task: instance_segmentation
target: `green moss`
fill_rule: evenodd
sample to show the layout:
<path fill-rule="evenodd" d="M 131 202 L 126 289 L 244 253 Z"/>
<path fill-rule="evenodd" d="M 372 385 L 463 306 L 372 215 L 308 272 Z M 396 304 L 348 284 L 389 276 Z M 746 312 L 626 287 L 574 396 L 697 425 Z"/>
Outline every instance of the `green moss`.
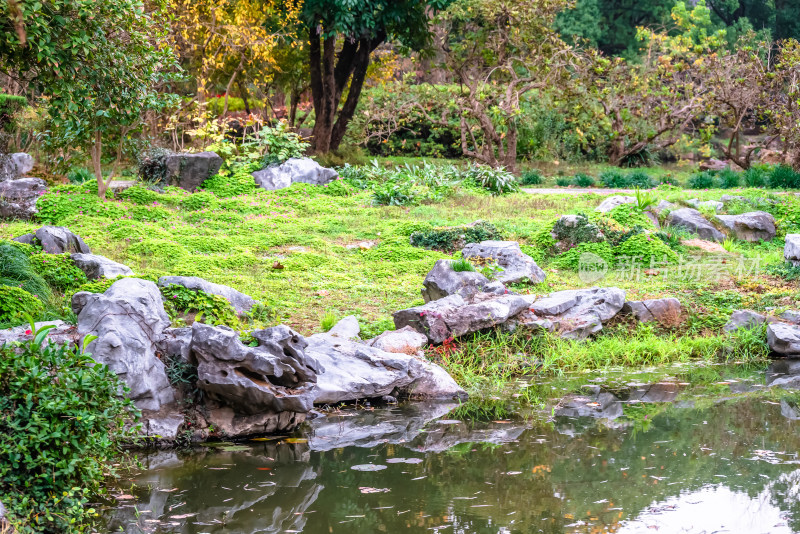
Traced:
<path fill-rule="evenodd" d="M 649 228 L 653 226 L 652 222 L 636 205 L 630 204 L 625 204 L 615 207 L 606 215 L 626 228 L 632 228 L 636 226 L 640 226 L 644 228 Z"/>
<path fill-rule="evenodd" d="M 607 262 L 610 267 L 614 262 L 614 253 L 610 245 L 605 242 L 583 242 L 568 251 L 554 258 L 552 265 L 557 268 L 566 269 L 578 270 L 580 263 L 580 258 L 582 254 L 587 253 L 595 254 Z"/>
<path fill-rule="evenodd" d="M 197 192 L 187 197 L 180 202 L 180 207 L 185 210 L 190 211 L 197 211 L 203 209 L 215 209 L 219 203 L 217 197 L 210 193 L 204 192 Z M 229 202 L 226 207 L 226 209 L 230 209 L 231 203 Z"/>
<path fill-rule="evenodd" d="M 42 302 L 30 293 L 19 287 L 15 287 L 6 285 L 0 285 L 0 324 L 21 324 L 26 321 L 25 314 L 29 315 L 34 318 L 36 318 L 43 313 L 44 309 Z"/>
<path fill-rule="evenodd" d="M 619 261 L 634 261 L 645 267 L 652 265 L 659 265 L 665 263 L 673 263 L 677 262 L 678 258 L 677 254 L 671 249 L 660 239 L 642 233 L 631 237 L 615 248 L 614 252 Z"/>
<path fill-rule="evenodd" d="M 31 263 L 34 268 L 44 279 L 50 286 L 63 292 L 76 288 L 87 282 L 86 274 L 75 265 L 71 258 L 70 254 L 59 254 L 61 255 L 41 253 L 37 254 L 31 256 Z"/>
<path fill-rule="evenodd" d="M 254 192 L 258 188 L 251 173 L 259 169 L 259 164 L 242 166 L 234 172 L 223 170 L 203 182 L 202 189 L 209 191 L 220 197 L 230 197 L 242 195 Z"/>

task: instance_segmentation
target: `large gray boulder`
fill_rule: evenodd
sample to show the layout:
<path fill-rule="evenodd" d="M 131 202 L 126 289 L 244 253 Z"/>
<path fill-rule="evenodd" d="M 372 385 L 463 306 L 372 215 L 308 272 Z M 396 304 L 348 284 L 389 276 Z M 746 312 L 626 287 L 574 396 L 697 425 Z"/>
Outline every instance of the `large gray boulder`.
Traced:
<path fill-rule="evenodd" d="M 425 335 L 432 344 L 441 343 L 448 339 L 458 337 L 501 324 L 528 308 L 529 303 L 527 299 L 519 295 L 511 294 L 497 296 L 492 294 L 482 293 L 476 295 L 471 303 L 467 303 L 460 295 L 453 295 L 419 306 L 395 312 L 393 316 L 396 328 L 401 329 L 408 326 Z"/>
<path fill-rule="evenodd" d="M 751 329 L 764 323 L 767 321 L 767 317 L 751 310 L 736 310 L 732 313 L 728 322 L 723 326 L 723 330 L 727 332 L 732 332 L 742 328 Z"/>
<path fill-rule="evenodd" d="M 188 191 L 193 192 L 199 187 L 209 178 L 217 174 L 223 162 L 222 158 L 214 152 L 208 151 L 197 153 L 185 153 L 171 154 L 166 157 L 165 162 L 169 175 L 170 184 L 181 188 Z"/>
<path fill-rule="evenodd" d="M 709 200 L 707 201 L 701 201 L 696 198 L 685 201 L 686 203 L 697 209 L 703 208 L 712 209 L 716 212 L 724 208 L 724 203 L 720 201 Z"/>
<path fill-rule="evenodd" d="M 15 180 L 22 177 L 33 169 L 34 163 L 33 157 L 26 153 L 13 153 L 9 154 L 0 154 L 0 182 L 11 180 Z"/>
<path fill-rule="evenodd" d="M 677 204 L 662 199 L 654 206 L 650 208 L 655 214 L 660 215 L 662 211 L 670 211 L 678 208 Z"/>
<path fill-rule="evenodd" d="M 294 183 L 305 183 L 313 185 L 326 185 L 339 177 L 335 170 L 323 167 L 310 158 L 292 158 L 279 165 L 273 165 L 253 173 L 252 175 L 257 185 L 267 190 L 276 190 L 288 187 Z"/>
<path fill-rule="evenodd" d="M 423 283 L 422 295 L 425 302 L 436 300 L 455 294 L 461 295 L 464 299 L 469 300 L 482 290 L 490 281 L 480 273 L 472 271 L 455 272 L 452 267 L 452 260 L 437 260 L 433 268 L 427 275 Z"/>
<path fill-rule="evenodd" d="M 647 322 L 656 321 L 664 325 L 674 326 L 681 322 L 682 308 L 680 301 L 675 298 L 662 298 L 660 299 L 649 299 L 641 301 L 627 301 L 623 307 L 622 312 L 632 314 L 640 322 Z"/>
<path fill-rule="evenodd" d="M 92 334 L 98 337 L 88 345 L 88 350 L 96 361 L 106 365 L 120 377 L 130 390 L 128 395 L 139 409 L 155 411 L 174 400 L 174 393 L 168 381 L 164 364 L 156 356 L 156 345 L 165 329 L 171 324 L 164 310 L 159 290 L 153 282 L 132 278 L 124 278 L 114 283 L 104 294 L 77 293 L 75 297 L 81 301 L 77 322 L 78 332 L 81 337 Z"/>
<path fill-rule="evenodd" d="M 731 231 L 732 231 L 737 238 L 749 242 L 770 241 L 776 236 L 775 221 L 772 215 L 763 211 L 756 211 L 735 215 L 720 215 L 716 217 Z"/>
<path fill-rule="evenodd" d="M 800 266 L 800 234 L 787 234 L 785 238 L 784 259 L 796 266 Z"/>
<path fill-rule="evenodd" d="M 192 337 L 191 350 L 197 362 L 198 386 L 212 399 L 232 409 L 235 414 L 249 415 L 272 414 L 275 418 L 282 412 L 304 414 L 312 409 L 317 375 L 319 368 L 316 362 L 305 353 L 306 342 L 302 336 L 283 325 L 251 333 L 259 344 L 254 348 L 242 343 L 237 332 L 227 326 L 213 326 L 195 322 L 192 327 Z"/>
<path fill-rule="evenodd" d="M 0 218 L 5 219 L 22 219 L 24 220 L 33 219 L 38 212 L 36 208 L 36 204 L 40 196 L 44 194 L 47 190 L 46 183 L 42 180 L 38 178 L 22 178 L 14 180 L 0 181 Z"/>
<path fill-rule="evenodd" d="M 616 195 L 606 198 L 598 207 L 594 208 L 596 212 L 605 213 L 612 211 L 616 207 L 627 204 L 635 204 L 637 201 L 635 197 L 622 195 Z"/>
<path fill-rule="evenodd" d="M 406 326 L 397 330 L 389 331 L 384 332 L 369 342 L 367 343 L 371 346 L 386 352 L 411 355 L 416 354 L 428 343 L 428 339 L 426 335 L 418 332 L 409 326 Z"/>
<path fill-rule="evenodd" d="M 101 278 L 114 278 L 120 276 L 131 276 L 135 273 L 127 266 L 109 259 L 103 256 L 91 254 L 73 253 L 71 257 L 76 266 L 84 272 L 89 280 L 95 280 Z"/>
<path fill-rule="evenodd" d="M 326 334 L 347 339 L 359 339 L 360 330 L 360 326 L 356 317 L 351 315 L 342 319 L 333 326 Z"/>
<path fill-rule="evenodd" d="M 781 323 L 772 323 L 767 328 L 767 341 L 769 346 L 774 352 L 785 355 L 800 355 L 800 326 Z"/>
<path fill-rule="evenodd" d="M 695 209 L 689 208 L 681 208 L 670 212 L 668 219 L 668 225 L 675 227 L 681 227 L 691 232 L 696 234 L 703 239 L 720 242 L 725 239 L 725 235 L 711 224 L 700 212 Z"/>
<path fill-rule="evenodd" d="M 317 334 L 307 338 L 306 354 L 318 362 L 321 370 L 318 374 L 314 404 L 333 404 L 345 401 L 380 397 L 388 395 L 414 399 L 466 399 L 467 395 L 441 367 L 416 356 L 387 352 L 352 341 L 324 334 Z"/>
<path fill-rule="evenodd" d="M 44 252 L 51 254 L 73 253 L 90 254 L 91 252 L 88 246 L 81 238 L 66 227 L 54 226 L 43 226 L 33 233 L 14 238 L 15 241 L 28 244 L 40 245 Z"/>
<path fill-rule="evenodd" d="M 552 323 L 552 328 L 565 338 L 570 339 L 584 339 L 590 335 L 601 330 L 603 323 L 617 315 L 622 309 L 625 303 L 625 292 L 617 287 L 574 290 L 569 290 L 553 293 L 544 298 L 537 300 L 530 305 L 530 311 L 539 319 L 543 318 Z"/>
<path fill-rule="evenodd" d="M 228 300 L 236 311 L 240 314 L 249 312 L 257 302 L 251 297 L 228 286 L 214 283 L 198 277 L 176 276 L 166 276 L 159 278 L 158 284 L 161 288 L 172 284 L 182 286 L 188 289 L 205 292 L 206 293 L 220 296 Z"/>
<path fill-rule="evenodd" d="M 546 277 L 544 272 L 531 257 L 522 252 L 518 243 L 513 241 L 484 241 L 480 243 L 473 243 L 466 245 L 462 251 L 462 257 L 469 259 L 474 259 L 478 261 L 487 261 L 496 265 L 502 269 L 496 276 L 497 280 L 505 284 L 521 282 L 527 280 L 536 283 L 544 281 Z"/>

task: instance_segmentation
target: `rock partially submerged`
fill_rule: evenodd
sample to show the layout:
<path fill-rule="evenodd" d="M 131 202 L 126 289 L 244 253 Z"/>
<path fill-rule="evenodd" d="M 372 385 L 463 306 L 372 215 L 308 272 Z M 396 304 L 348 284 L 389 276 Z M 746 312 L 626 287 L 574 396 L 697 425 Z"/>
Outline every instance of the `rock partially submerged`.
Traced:
<path fill-rule="evenodd" d="M 750 242 L 767 241 L 771 241 L 776 235 L 775 221 L 772 215 L 763 211 L 755 211 L 736 215 L 720 215 L 716 217 L 739 239 Z"/>
<path fill-rule="evenodd" d="M 41 246 L 44 252 L 51 254 L 75 253 L 88 254 L 92 252 L 81 237 L 75 234 L 66 227 L 54 226 L 44 226 L 31 233 L 13 239 L 17 242 Z"/>
<path fill-rule="evenodd" d="M 680 208 L 669 213 L 668 220 L 669 225 L 675 227 L 681 227 L 691 232 L 696 234 L 703 239 L 720 242 L 725 239 L 725 235 L 711 224 L 700 212 L 695 209 L 689 208 Z"/>
<path fill-rule="evenodd" d="M 121 276 L 131 276 L 135 273 L 127 266 L 109 259 L 103 256 L 91 254 L 73 253 L 71 257 L 76 266 L 84 272 L 89 280 L 95 280 L 99 278 L 115 278 Z"/>
<path fill-rule="evenodd" d="M 473 243 L 466 245 L 462 251 L 462 256 L 467 259 L 471 259 L 481 262 L 486 262 L 490 265 L 497 265 L 502 270 L 494 277 L 499 281 L 505 284 L 522 282 L 526 280 L 536 283 L 544 281 L 546 277 L 544 272 L 531 257 L 522 252 L 518 243 L 513 241 L 484 241 L 480 243 Z"/>
<path fill-rule="evenodd" d="M 320 370 L 317 376 L 317 386 L 315 390 L 315 404 L 333 404 L 345 401 L 391 396 L 415 399 L 466 399 L 467 394 L 441 367 L 416 356 L 387 352 L 352 341 L 324 334 L 317 334 L 307 338 L 306 354 L 318 363 Z"/>
<path fill-rule="evenodd" d="M 323 167 L 310 158 L 292 158 L 279 165 L 273 165 L 253 173 L 252 175 L 257 185 L 267 190 L 276 190 L 288 187 L 295 183 L 305 183 L 313 185 L 325 185 L 338 178 L 338 174 L 335 170 Z"/>
<path fill-rule="evenodd" d="M 564 397 L 554 409 L 554 415 L 562 417 L 589 417 L 599 419 L 615 419 L 623 415 L 623 408 L 621 400 L 613 394 L 603 390 L 598 386 L 592 386 L 587 388 L 586 395 L 571 395 Z"/>
<path fill-rule="evenodd" d="M 75 297 L 79 303 L 77 326 L 80 336 L 94 335 L 98 338 L 89 344 L 88 349 L 95 360 L 106 365 L 120 377 L 130 389 L 129 396 L 138 408 L 145 410 L 157 410 L 174 400 L 174 393 L 167 378 L 165 366 L 156 356 L 156 346 L 163 332 L 170 324 L 169 319 L 164 311 L 159 290 L 153 282 L 133 278 L 124 278 L 114 283 L 104 294 L 77 293 Z"/>
<path fill-rule="evenodd" d="M 42 180 L 38 178 L 22 178 L 14 180 L 0 181 L 0 218 L 7 219 L 19 219 L 26 220 L 33 219 L 38 212 L 36 208 L 36 204 L 39 198 L 46 192 L 47 188 L 46 183 Z"/>
<path fill-rule="evenodd" d="M 158 284 L 161 288 L 173 284 L 178 285 L 193 290 L 220 296 L 229 301 L 238 314 L 248 313 L 257 302 L 249 296 L 234 289 L 228 286 L 211 282 L 199 277 L 183 276 L 166 276 L 159 278 Z"/>

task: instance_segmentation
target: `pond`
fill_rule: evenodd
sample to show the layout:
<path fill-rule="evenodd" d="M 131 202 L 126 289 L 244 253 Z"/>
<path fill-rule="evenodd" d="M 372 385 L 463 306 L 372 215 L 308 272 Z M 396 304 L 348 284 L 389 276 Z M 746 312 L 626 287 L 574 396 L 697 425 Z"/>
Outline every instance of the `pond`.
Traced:
<path fill-rule="evenodd" d="M 710 532 L 773 533 L 800 532 L 800 414 L 794 393 L 763 386 L 793 371 L 784 361 L 765 371 L 733 366 L 658 370 L 636 376 L 617 374 L 582 375 L 543 385 L 559 398 L 540 410 L 503 410 L 435 403 L 416 403 L 372 409 L 347 409 L 315 419 L 292 437 L 209 446 L 190 451 L 160 451 L 141 456 L 144 468 L 124 481 L 121 505 L 104 513 L 109 532 L 152 533 L 365 533 L 386 532 L 481 533 Z"/>

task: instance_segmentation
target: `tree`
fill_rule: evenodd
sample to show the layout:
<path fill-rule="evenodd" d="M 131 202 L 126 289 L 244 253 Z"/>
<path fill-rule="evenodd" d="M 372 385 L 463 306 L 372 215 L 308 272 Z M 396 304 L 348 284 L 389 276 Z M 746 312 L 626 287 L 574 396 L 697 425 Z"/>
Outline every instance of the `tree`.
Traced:
<path fill-rule="evenodd" d="M 431 41 L 429 19 L 431 14 L 446 7 L 450 0 L 366 0 L 356 3 L 351 0 L 305 0 L 303 8 L 303 20 L 308 36 L 310 78 L 315 120 L 312 137 L 312 147 L 315 152 L 322 153 L 338 149 L 356 109 L 372 54 L 380 44 L 392 40 L 414 50 L 423 50 Z"/>
<path fill-rule="evenodd" d="M 516 169 L 518 131 L 522 99 L 533 91 L 564 86 L 572 74 L 581 68 L 580 55 L 562 40 L 552 26 L 556 14 L 567 6 L 567 0 L 459 0 L 443 13 L 439 22 L 445 27 L 445 36 L 440 44 L 443 54 L 461 89 L 456 101 L 460 114 L 461 145 L 463 154 L 493 167 L 503 166 L 510 170 Z"/>
<path fill-rule="evenodd" d="M 171 49 L 157 45 L 166 35 L 164 3 L 156 2 L 149 11 L 140 0 L 17 0 L 4 6 L 0 20 L 0 70 L 42 95 L 49 115 L 50 140 L 60 145 L 87 148 L 91 156 L 99 194 L 103 199 L 113 174 L 104 182 L 101 165 L 104 141 L 115 135 L 122 142 L 140 121 L 142 110 L 160 108 L 171 100 L 157 91 L 157 87 L 176 67 Z"/>

